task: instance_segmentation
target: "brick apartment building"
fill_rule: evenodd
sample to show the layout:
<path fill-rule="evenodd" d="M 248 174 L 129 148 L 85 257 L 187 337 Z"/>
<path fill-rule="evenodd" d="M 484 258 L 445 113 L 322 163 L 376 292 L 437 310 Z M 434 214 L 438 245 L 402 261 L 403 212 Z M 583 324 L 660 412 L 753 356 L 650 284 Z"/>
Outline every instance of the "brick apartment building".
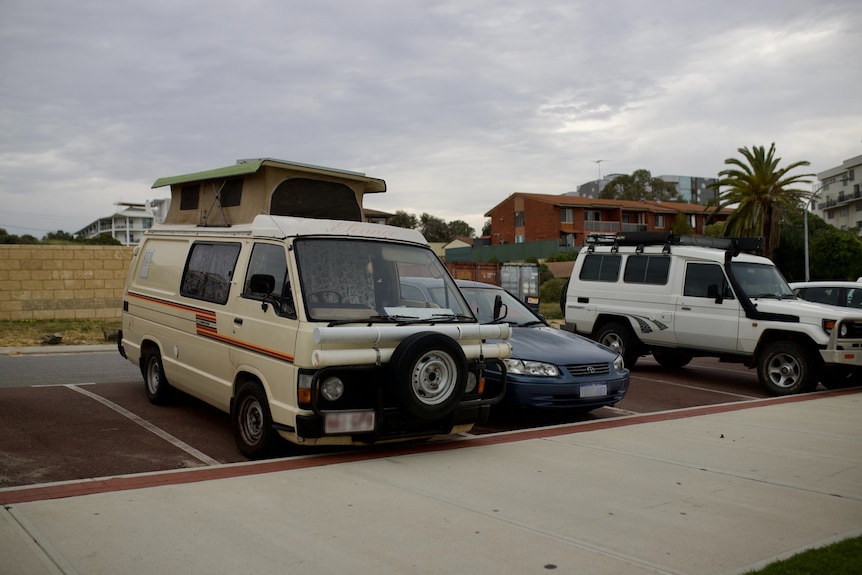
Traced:
<path fill-rule="evenodd" d="M 529 242 L 556 239 L 562 247 L 583 247 L 585 238 L 589 233 L 614 233 L 620 231 L 668 231 L 680 213 L 696 235 L 703 235 L 711 209 L 699 204 L 671 202 L 614 200 L 562 195 L 515 193 L 484 214 L 491 222 L 491 245 Z M 732 209 L 725 209 L 707 223 L 713 223 L 726 220 Z"/>

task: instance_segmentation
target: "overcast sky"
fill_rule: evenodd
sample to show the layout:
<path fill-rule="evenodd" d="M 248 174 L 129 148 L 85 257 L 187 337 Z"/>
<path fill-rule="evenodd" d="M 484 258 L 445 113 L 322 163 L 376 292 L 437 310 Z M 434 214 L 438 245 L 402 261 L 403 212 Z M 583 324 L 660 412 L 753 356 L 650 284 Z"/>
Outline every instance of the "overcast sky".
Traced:
<path fill-rule="evenodd" d="M 862 153 L 862 8 L 860 0 L 517 0 L 343 0 L 190 0 L 0 0 L 0 228 L 17 235 L 77 230 L 114 212 L 117 201 L 139 202 L 168 195 L 167 188 L 150 189 L 156 178 L 227 166 L 242 158 L 268 157 L 357 171 L 387 180 L 388 193 L 369 196 L 365 207 L 464 220 L 480 232 L 486 212 L 514 192 L 561 194 L 601 175 L 646 169 L 653 173 L 715 177 L 739 148 L 775 144 L 783 164 L 807 159 L 810 173 L 826 170 Z"/>

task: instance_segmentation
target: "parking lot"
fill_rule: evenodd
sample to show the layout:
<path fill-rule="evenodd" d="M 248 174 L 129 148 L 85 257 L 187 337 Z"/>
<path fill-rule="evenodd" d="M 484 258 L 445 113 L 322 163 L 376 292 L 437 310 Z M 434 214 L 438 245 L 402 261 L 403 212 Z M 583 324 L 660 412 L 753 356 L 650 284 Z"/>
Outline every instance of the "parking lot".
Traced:
<path fill-rule="evenodd" d="M 0 488 L 207 466 L 246 461 L 234 444 L 227 415 L 189 396 L 180 396 L 171 406 L 157 407 L 147 401 L 139 375 L 122 362 L 113 381 L 107 368 L 118 360 L 116 354 L 96 353 L 60 356 L 3 357 L 6 381 L 0 389 Z M 632 372 L 630 389 L 623 401 L 610 408 L 602 408 L 586 413 L 571 411 L 534 411 L 498 409 L 487 424 L 472 429 L 472 436 L 552 425 L 576 425 L 603 419 L 625 417 L 725 403 L 751 401 L 768 397 L 757 382 L 756 373 L 740 365 L 720 363 L 713 359 L 697 359 L 684 369 L 665 370 L 649 358 L 643 358 Z M 324 451 L 285 445 L 278 456 L 315 455 Z M 31 383 L 17 387 L 10 384 L 12 379 Z M 87 367 L 68 368 L 76 359 Z"/>

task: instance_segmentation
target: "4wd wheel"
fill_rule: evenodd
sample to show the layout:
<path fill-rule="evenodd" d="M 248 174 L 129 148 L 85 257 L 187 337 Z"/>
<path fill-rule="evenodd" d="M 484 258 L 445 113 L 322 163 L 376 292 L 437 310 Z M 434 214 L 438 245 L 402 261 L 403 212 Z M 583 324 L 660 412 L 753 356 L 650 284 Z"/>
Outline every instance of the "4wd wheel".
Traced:
<path fill-rule="evenodd" d="M 830 365 L 824 367 L 821 372 L 820 382 L 828 389 L 842 389 L 862 385 L 862 369 L 851 366 L 843 365 Z"/>
<path fill-rule="evenodd" d="M 680 368 L 686 366 L 691 362 L 692 358 L 690 354 L 682 352 L 664 351 L 653 351 L 653 358 L 663 367 L 670 369 Z"/>
<path fill-rule="evenodd" d="M 619 322 L 610 322 L 602 326 L 599 330 L 595 339 L 600 343 L 608 347 L 622 355 L 624 362 L 626 368 L 631 369 L 637 361 L 640 355 L 640 343 L 634 335 L 629 327 Z"/>
<path fill-rule="evenodd" d="M 438 333 L 426 332 L 411 335 L 402 341 L 394 351 L 390 363 L 390 375 L 394 392 L 399 404 L 411 415 L 423 419 L 438 419 L 449 415 L 463 396 L 466 384 L 468 368 L 466 358 L 460 345 L 450 337 Z"/>
<path fill-rule="evenodd" d="M 812 354 L 803 346 L 797 343 L 788 341 L 777 341 L 769 344 L 764 348 L 757 362 L 758 377 L 761 383 L 770 394 L 777 396 L 789 395 L 811 391 L 816 387 L 817 383 L 815 364 Z"/>
<path fill-rule="evenodd" d="M 142 366 L 142 370 L 147 398 L 152 404 L 159 405 L 163 405 L 169 402 L 173 393 L 173 389 L 165 376 L 160 353 L 157 347 L 151 346 L 145 351 Z"/>
<path fill-rule="evenodd" d="M 236 443 L 241 453 L 249 459 L 262 459 L 271 453 L 278 437 L 272 426 L 272 418 L 265 392 L 261 384 L 253 379 L 241 384 L 234 401 L 231 413 L 231 423 Z"/>

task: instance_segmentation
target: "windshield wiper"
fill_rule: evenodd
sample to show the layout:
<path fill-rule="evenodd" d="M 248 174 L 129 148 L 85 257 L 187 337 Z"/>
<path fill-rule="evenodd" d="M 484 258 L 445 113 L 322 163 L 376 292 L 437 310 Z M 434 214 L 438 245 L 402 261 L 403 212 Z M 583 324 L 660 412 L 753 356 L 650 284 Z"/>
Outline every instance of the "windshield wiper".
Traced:
<path fill-rule="evenodd" d="M 398 325 L 408 325 L 422 323 L 427 323 L 431 324 L 447 322 L 473 321 L 475 319 L 470 316 L 449 314 L 434 314 L 428 317 L 422 317 L 396 314 L 398 315 L 378 315 L 372 316 L 368 319 L 374 321 L 374 320 L 395 323 Z"/>

